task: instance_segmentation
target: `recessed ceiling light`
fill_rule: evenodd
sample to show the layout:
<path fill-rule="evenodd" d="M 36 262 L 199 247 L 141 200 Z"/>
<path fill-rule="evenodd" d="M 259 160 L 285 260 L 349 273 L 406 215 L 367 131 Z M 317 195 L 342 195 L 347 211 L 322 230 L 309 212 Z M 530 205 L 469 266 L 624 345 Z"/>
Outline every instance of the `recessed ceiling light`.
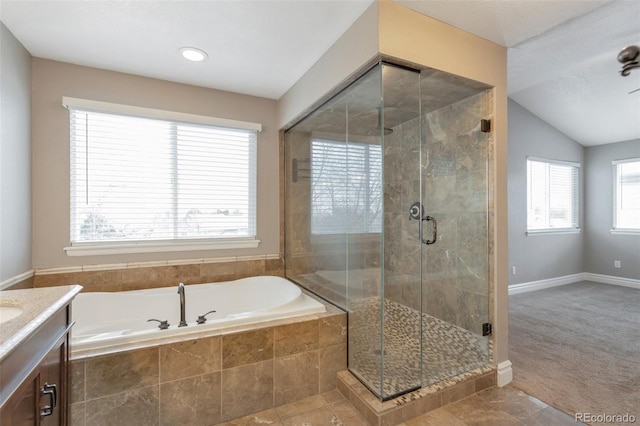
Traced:
<path fill-rule="evenodd" d="M 183 57 L 188 60 L 198 62 L 203 61 L 209 57 L 203 50 L 192 47 L 184 47 L 180 49 L 180 51 Z"/>

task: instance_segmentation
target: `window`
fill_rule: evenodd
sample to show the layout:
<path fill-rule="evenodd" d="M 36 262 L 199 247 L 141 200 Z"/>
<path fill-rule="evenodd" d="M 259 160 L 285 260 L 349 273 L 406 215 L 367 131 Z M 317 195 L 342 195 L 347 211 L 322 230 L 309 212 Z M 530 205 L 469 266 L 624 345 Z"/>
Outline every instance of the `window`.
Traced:
<path fill-rule="evenodd" d="M 613 171 L 613 206 L 614 210 L 613 219 L 613 227 L 612 232 L 626 233 L 630 232 L 635 233 L 640 232 L 640 158 L 635 158 L 631 159 L 612 161 Z"/>
<path fill-rule="evenodd" d="M 527 166 L 527 234 L 551 232 L 579 232 L 579 163 L 547 160 L 528 158 Z"/>
<path fill-rule="evenodd" d="M 240 123 L 197 116 L 65 98 L 70 111 L 71 193 L 70 218 L 71 247 L 65 249 L 69 255 L 112 253 L 109 249 L 95 250 L 96 246 L 116 245 L 118 253 L 146 251 L 166 251 L 210 248 L 256 247 L 256 148 L 257 128 L 233 128 L 226 125 Z M 220 121 L 223 125 L 209 125 L 208 121 Z M 93 107 L 106 107 L 106 112 Z M 87 246 L 95 248 L 87 254 Z M 178 120 L 164 117 L 174 115 Z M 126 246 L 136 247 L 127 251 Z"/>
<path fill-rule="evenodd" d="M 380 233 L 382 224 L 382 158 L 380 145 L 361 143 L 349 143 L 318 139 L 313 139 L 311 159 L 312 178 L 311 201 L 311 234 L 362 233 Z"/>

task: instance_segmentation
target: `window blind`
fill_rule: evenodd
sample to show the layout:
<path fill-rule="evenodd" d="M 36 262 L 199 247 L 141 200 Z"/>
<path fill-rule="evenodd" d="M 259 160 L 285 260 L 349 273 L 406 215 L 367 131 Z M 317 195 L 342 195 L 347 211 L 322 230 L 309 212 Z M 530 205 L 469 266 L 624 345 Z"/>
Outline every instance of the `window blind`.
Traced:
<path fill-rule="evenodd" d="M 612 161 L 614 178 L 613 181 L 613 215 L 614 221 L 613 226 L 614 230 L 636 230 L 640 231 L 640 158 L 634 158 L 632 159 Z"/>
<path fill-rule="evenodd" d="M 579 163 L 545 160 L 529 158 L 527 162 L 527 230 L 546 230 L 575 229 L 579 228 Z"/>
<path fill-rule="evenodd" d="M 71 190 L 71 242 L 76 243 L 118 241 L 161 241 L 241 238 L 254 237 L 256 232 L 256 130 L 243 129 L 103 112 L 70 106 Z"/>
<path fill-rule="evenodd" d="M 311 157 L 312 198 L 311 203 L 311 230 L 313 234 L 360 233 L 381 233 L 382 219 L 382 158 L 380 145 L 349 142 L 338 142 L 329 140 L 313 139 Z"/>

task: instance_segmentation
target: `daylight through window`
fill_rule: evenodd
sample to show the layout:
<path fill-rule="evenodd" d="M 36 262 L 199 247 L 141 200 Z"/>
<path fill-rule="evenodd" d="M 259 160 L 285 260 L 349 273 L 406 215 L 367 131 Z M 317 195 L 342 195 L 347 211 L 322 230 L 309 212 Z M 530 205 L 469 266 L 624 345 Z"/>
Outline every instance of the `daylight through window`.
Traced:
<path fill-rule="evenodd" d="M 79 108 L 70 107 L 71 165 L 71 244 L 89 242 L 163 241 L 241 238 L 254 238 L 256 233 L 256 131 L 128 115 L 108 113 Z"/>
<path fill-rule="evenodd" d="M 538 231 L 566 231 L 579 229 L 579 163 L 535 159 L 529 158 L 527 162 L 527 231 L 534 233 Z"/>
<path fill-rule="evenodd" d="M 613 184 L 614 221 L 613 226 L 614 231 L 633 231 L 640 232 L 640 158 L 621 160 L 612 162 L 614 175 Z"/>

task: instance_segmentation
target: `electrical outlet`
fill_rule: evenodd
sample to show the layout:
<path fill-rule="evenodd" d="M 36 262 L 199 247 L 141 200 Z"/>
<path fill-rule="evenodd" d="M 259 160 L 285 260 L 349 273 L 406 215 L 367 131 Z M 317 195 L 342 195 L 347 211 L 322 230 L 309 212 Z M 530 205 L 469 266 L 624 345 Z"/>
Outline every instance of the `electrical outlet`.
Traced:
<path fill-rule="evenodd" d="M 617 268 L 621 268 L 621 261 L 617 260 L 615 260 L 614 263 L 614 267 Z"/>
<path fill-rule="evenodd" d="M 517 271 L 517 270 L 516 266 L 512 266 L 511 270 L 512 274 L 512 275 L 516 275 Z"/>

